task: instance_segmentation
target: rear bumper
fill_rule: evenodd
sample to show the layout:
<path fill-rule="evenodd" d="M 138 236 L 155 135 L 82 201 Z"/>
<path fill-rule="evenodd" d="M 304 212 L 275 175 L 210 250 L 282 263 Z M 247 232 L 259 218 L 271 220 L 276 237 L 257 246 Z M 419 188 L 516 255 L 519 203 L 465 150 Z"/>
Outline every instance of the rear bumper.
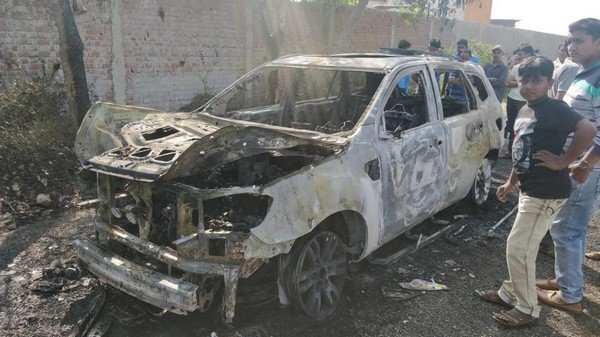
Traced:
<path fill-rule="evenodd" d="M 188 312 L 194 311 L 199 307 L 197 299 L 198 286 L 151 270 L 138 265 L 110 252 L 86 239 L 79 239 L 74 242 L 77 249 L 77 255 L 87 266 L 89 270 L 104 282 L 124 292 L 148 303 L 167 310 L 180 313 L 182 310 Z"/>

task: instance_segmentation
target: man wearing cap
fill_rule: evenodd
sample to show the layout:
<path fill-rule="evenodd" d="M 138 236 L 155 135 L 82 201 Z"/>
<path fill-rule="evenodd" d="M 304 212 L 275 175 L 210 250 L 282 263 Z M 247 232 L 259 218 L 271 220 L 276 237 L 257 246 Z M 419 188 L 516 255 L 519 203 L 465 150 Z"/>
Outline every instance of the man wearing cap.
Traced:
<path fill-rule="evenodd" d="M 492 48 L 492 62 L 485 64 L 483 68 L 485 73 L 489 80 L 494 90 L 497 99 L 501 102 L 503 98 L 505 84 L 508 72 L 508 68 L 503 62 L 502 58 L 504 54 L 503 49 L 501 45 L 497 45 Z"/>

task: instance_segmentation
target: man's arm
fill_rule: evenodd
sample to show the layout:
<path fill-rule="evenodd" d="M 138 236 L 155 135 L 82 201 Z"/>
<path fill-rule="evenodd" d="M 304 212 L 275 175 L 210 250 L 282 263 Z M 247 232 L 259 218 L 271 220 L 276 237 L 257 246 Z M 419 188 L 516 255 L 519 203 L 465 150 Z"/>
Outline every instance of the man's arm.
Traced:
<path fill-rule="evenodd" d="M 498 187 L 496 194 L 499 201 L 503 203 L 506 201 L 506 195 L 508 195 L 512 190 L 516 189 L 516 185 L 518 182 L 518 177 L 514 168 L 511 171 L 509 178 L 504 184 Z"/>
<path fill-rule="evenodd" d="M 597 132 L 593 123 L 586 119 L 580 119 L 575 127 L 574 135 L 570 146 L 566 152 L 562 155 L 558 156 L 546 150 L 537 151 L 532 157 L 540 161 L 536 166 L 545 167 L 557 171 L 561 170 L 567 167 L 585 151 L 592 142 Z"/>
<path fill-rule="evenodd" d="M 592 148 L 582 157 L 580 161 L 569 166 L 571 170 L 571 175 L 576 181 L 580 183 L 584 183 L 593 169 L 600 160 L 600 146 L 596 143 L 593 148 Z"/>
<path fill-rule="evenodd" d="M 509 74 L 507 78 L 506 85 L 509 88 L 514 88 L 518 87 L 518 82 L 516 78 L 511 74 Z"/>

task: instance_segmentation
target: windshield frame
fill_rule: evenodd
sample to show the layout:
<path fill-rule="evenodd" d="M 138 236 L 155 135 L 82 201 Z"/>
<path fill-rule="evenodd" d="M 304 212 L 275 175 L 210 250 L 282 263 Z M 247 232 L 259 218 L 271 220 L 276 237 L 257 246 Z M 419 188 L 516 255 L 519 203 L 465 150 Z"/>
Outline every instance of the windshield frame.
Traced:
<path fill-rule="evenodd" d="M 277 63 L 272 61 L 264 64 L 252 70 L 235 81 L 217 94 L 203 105 L 189 113 L 206 115 L 212 119 L 226 121 L 232 124 L 249 124 L 260 127 L 273 128 L 297 134 L 314 135 L 318 135 L 335 138 L 342 137 L 346 137 L 355 133 L 359 127 L 363 125 L 365 120 L 371 112 L 373 103 L 383 89 L 383 85 L 392 69 L 383 68 L 379 69 L 360 67 L 344 67 L 332 65 L 307 65 L 303 64 L 299 65 Z M 381 75 L 381 79 L 377 85 L 360 116 L 352 128 L 348 130 L 331 133 L 322 132 L 314 130 L 294 128 L 290 126 L 272 125 L 253 121 L 237 119 L 224 116 L 219 116 L 207 111 L 217 102 L 224 99 L 228 100 L 227 95 L 234 95 L 240 84 L 251 79 L 268 68 L 281 69 L 303 69 L 335 71 L 335 76 L 341 76 L 341 72 L 345 71 L 350 72 L 360 72 L 369 73 L 375 75 Z"/>

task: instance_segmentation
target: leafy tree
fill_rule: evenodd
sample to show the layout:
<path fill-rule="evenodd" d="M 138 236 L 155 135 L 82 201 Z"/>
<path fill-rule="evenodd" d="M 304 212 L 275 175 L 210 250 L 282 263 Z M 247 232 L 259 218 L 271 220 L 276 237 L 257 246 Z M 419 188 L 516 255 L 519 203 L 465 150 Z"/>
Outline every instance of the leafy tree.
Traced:
<path fill-rule="evenodd" d="M 493 46 L 482 42 L 478 40 L 470 39 L 469 42 L 469 47 L 471 50 L 473 55 L 477 56 L 479 58 L 481 66 L 492 61 L 492 57 L 491 52 Z"/>
<path fill-rule="evenodd" d="M 404 22 L 408 25 L 412 25 L 418 23 L 423 18 L 431 18 L 431 17 L 440 19 L 444 22 L 444 26 L 454 19 L 456 12 L 459 8 L 464 8 L 467 4 L 474 3 L 479 3 L 481 6 L 481 0 L 405 0 L 407 7 L 399 9 L 398 11 L 404 14 Z"/>

